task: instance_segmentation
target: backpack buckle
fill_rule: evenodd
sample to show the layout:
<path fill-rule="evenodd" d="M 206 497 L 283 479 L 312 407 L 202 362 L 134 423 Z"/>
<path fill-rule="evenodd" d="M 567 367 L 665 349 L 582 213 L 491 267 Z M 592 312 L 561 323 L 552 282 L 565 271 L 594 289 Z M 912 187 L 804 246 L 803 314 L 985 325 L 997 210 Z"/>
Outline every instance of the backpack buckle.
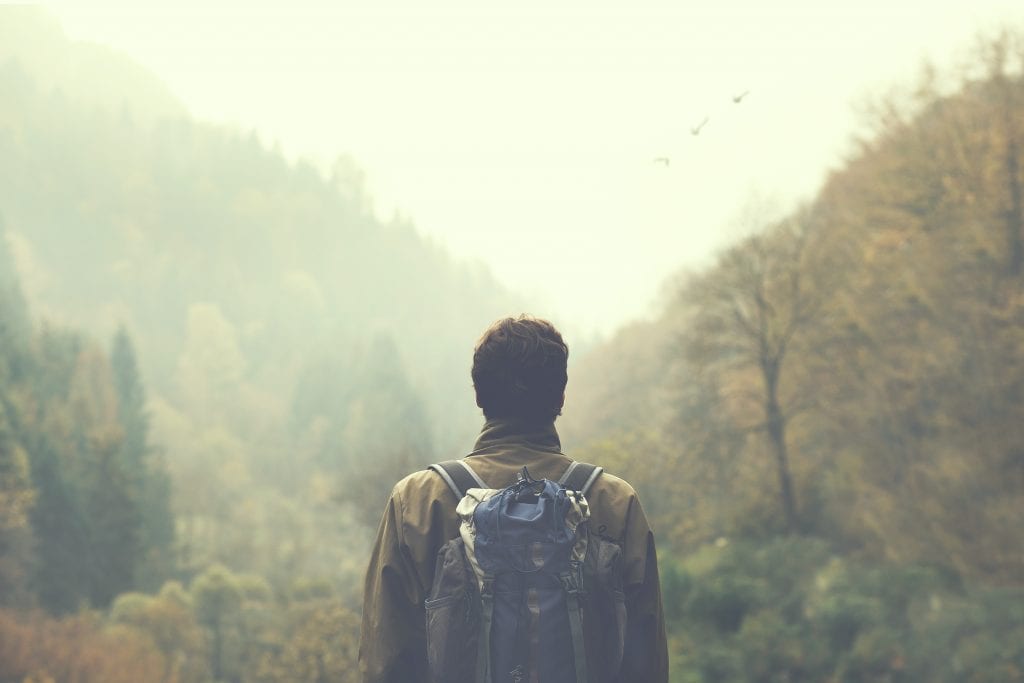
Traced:
<path fill-rule="evenodd" d="M 573 566 L 570 571 L 559 575 L 560 582 L 568 595 L 582 595 L 584 592 L 583 588 L 582 573 L 578 566 Z M 576 565 L 579 563 L 571 563 Z"/>
<path fill-rule="evenodd" d="M 514 489 L 514 500 L 522 500 L 521 496 L 525 495 L 537 497 L 544 490 L 544 481 L 534 479 L 530 474 L 526 466 L 523 466 L 521 470 L 517 473 L 517 480 L 513 487 Z"/>

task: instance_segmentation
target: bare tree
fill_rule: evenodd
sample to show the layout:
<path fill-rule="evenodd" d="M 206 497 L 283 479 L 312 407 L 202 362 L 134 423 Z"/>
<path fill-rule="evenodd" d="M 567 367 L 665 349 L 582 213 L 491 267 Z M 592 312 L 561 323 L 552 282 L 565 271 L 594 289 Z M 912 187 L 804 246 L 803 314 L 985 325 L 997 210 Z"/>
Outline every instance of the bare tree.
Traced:
<path fill-rule="evenodd" d="M 814 322 L 820 311 L 826 292 L 810 276 L 807 262 L 810 223 L 807 212 L 798 212 L 794 217 L 777 224 L 767 231 L 751 235 L 723 254 L 716 268 L 692 284 L 686 294 L 693 307 L 693 315 L 687 335 L 687 352 L 693 362 L 720 365 L 724 370 L 739 373 L 756 372 L 760 387 L 742 390 L 744 395 L 732 398 L 753 407 L 756 418 L 741 428 L 766 434 L 778 481 L 778 492 L 788 532 L 797 532 L 801 526 L 787 440 L 787 422 L 808 404 L 805 400 L 785 399 L 784 384 L 795 343 L 804 329 Z"/>

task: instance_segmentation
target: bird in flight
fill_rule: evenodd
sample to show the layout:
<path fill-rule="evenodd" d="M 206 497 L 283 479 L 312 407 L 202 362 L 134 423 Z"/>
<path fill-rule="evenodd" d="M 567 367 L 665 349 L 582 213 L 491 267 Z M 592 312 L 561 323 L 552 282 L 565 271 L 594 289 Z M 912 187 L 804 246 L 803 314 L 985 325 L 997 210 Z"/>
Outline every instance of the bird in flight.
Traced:
<path fill-rule="evenodd" d="M 749 90 L 745 90 L 745 91 L 732 97 L 732 101 L 737 104 L 741 102 L 750 92 Z"/>
<path fill-rule="evenodd" d="M 695 126 L 690 128 L 691 134 L 695 136 L 699 134 L 701 130 L 709 121 L 709 117 L 705 116 L 702 122 Z"/>
<path fill-rule="evenodd" d="M 658 164 L 663 164 L 667 169 L 670 165 L 670 158 L 662 156 L 663 157 L 657 157 L 653 159 L 653 163 Z"/>

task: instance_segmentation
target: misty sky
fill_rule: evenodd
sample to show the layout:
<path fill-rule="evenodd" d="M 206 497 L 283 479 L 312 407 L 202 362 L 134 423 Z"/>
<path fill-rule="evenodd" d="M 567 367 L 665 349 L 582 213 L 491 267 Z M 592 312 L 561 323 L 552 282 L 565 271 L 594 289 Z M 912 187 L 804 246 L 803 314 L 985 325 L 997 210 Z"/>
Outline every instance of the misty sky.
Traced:
<path fill-rule="evenodd" d="M 578 330 L 601 331 L 653 311 L 666 278 L 683 267 L 699 265 L 739 234 L 735 219 L 752 196 L 781 208 L 812 195 L 829 168 L 839 166 L 862 119 L 857 107 L 890 88 L 911 83 L 926 56 L 947 67 L 970 46 L 974 34 L 1006 22 L 1024 25 L 1024 10 L 1015 2 L 758 2 L 754 0 L 589 2 L 455 0 L 438 4 L 411 0 L 313 1 L 267 4 L 182 0 L 172 2 L 70 2 L 50 5 L 71 37 L 112 45 L 158 73 L 198 118 L 258 130 L 264 140 L 328 168 L 336 155 L 351 154 L 367 172 L 368 185 L 383 218 L 399 211 L 461 258 L 483 261 L 508 285 L 542 303 L 533 310 Z M 709 118 L 696 137 L 689 130 Z M 739 104 L 731 98 L 749 91 Z"/>

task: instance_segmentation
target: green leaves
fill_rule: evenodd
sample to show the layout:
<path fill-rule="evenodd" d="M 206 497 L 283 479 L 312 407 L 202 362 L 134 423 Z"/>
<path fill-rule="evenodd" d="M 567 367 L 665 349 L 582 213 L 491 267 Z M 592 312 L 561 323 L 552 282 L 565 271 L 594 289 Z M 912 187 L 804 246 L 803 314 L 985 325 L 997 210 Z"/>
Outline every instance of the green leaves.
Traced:
<path fill-rule="evenodd" d="M 1019 589 L 1009 590 L 960 585 L 935 569 L 917 565 L 870 564 L 836 556 L 824 542 L 811 539 L 792 538 L 765 542 L 738 542 L 704 547 L 684 560 L 663 556 L 663 593 L 672 636 L 673 681 L 911 681 L 1016 680 L 1024 648 L 1019 637 L 1024 626 L 1024 593 Z"/>

